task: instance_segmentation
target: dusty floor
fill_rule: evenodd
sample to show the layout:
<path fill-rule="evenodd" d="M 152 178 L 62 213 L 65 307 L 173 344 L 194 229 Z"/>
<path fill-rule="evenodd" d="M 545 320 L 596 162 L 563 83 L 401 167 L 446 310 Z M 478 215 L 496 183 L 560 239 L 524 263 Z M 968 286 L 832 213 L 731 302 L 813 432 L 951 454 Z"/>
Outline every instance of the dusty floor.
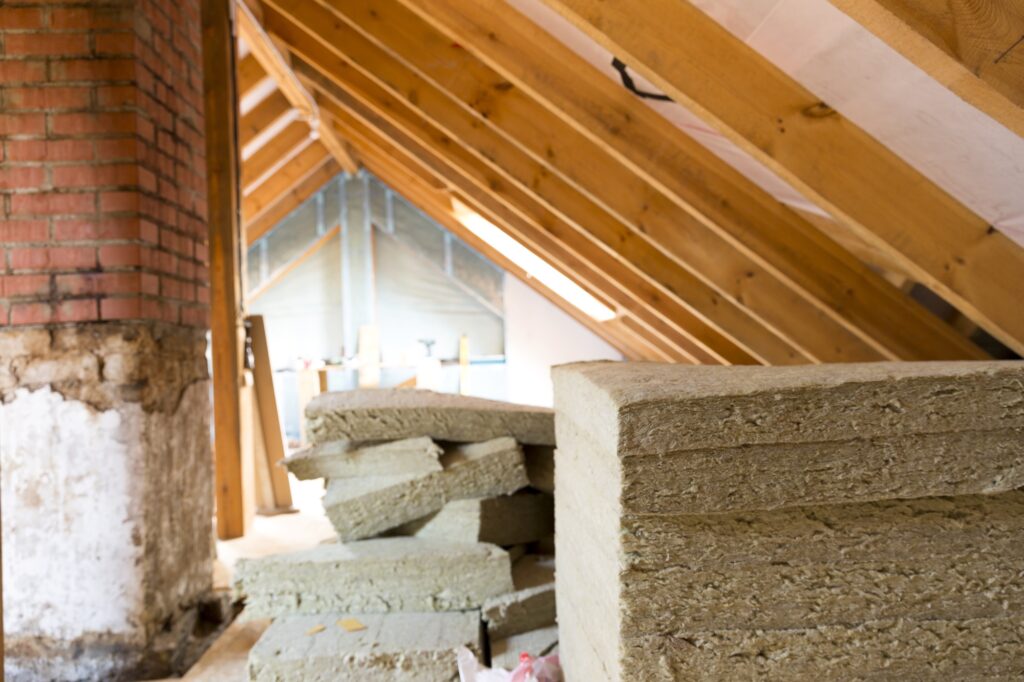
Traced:
<path fill-rule="evenodd" d="M 238 559 L 263 556 L 305 549 L 335 537 L 334 530 L 324 513 L 320 500 L 323 493 L 323 484 L 320 480 L 302 481 L 290 478 L 293 501 L 298 512 L 273 516 L 256 516 L 249 534 L 241 538 L 217 543 L 217 560 L 215 564 L 215 588 L 230 589 L 234 567 Z M 248 652 L 269 624 L 266 620 L 246 622 L 236 620 L 210 648 L 183 678 L 168 678 L 187 680 L 191 682 L 245 682 Z"/>

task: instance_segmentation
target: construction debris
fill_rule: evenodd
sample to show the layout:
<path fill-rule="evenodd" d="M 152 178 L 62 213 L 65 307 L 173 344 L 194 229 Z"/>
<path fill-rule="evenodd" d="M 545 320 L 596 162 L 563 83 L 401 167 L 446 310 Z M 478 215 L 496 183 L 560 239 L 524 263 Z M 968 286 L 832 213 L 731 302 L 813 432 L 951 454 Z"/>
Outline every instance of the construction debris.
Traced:
<path fill-rule="evenodd" d="M 331 614 L 308 616 L 291 616 L 277 619 L 251 651 L 249 661 L 249 678 L 251 682 L 307 682 L 311 680 L 358 680 L 362 681 L 403 680 L 429 682 L 454 679 L 457 675 L 457 653 L 460 647 L 467 647 L 476 654 L 483 650 L 477 610 L 440 613 L 396 613 L 359 615 L 358 621 L 366 627 L 360 630 L 348 630 L 335 624 L 347 620 L 346 616 Z"/>
<path fill-rule="evenodd" d="M 309 447 L 295 453 L 284 461 L 289 471 L 300 480 L 323 478 L 331 479 L 370 476 L 386 476 L 436 472 L 442 470 L 440 459 L 443 449 L 426 436 L 391 442 L 376 442 L 364 443 L 349 441 L 332 441 Z"/>
<path fill-rule="evenodd" d="M 488 635 L 493 639 L 500 639 L 553 624 L 556 620 L 555 575 L 555 557 L 528 555 L 523 557 L 513 565 L 512 572 L 514 591 L 485 601 L 482 610 L 482 616 L 487 625 Z"/>
<path fill-rule="evenodd" d="M 1023 364 L 1017 363 L 937 363 L 785 368 L 722 368 L 594 363 L 557 368 L 554 373 L 559 443 L 556 507 L 559 591 L 560 654 L 569 679 L 650 680 L 767 677 L 794 679 L 912 675 L 924 669 L 943 677 L 1012 675 L 1019 669 L 1024 642 L 1024 601 L 1015 578 L 1024 555 L 1024 491 L 1024 440 Z"/>
<path fill-rule="evenodd" d="M 558 625 L 552 625 L 546 627 L 515 635 L 502 639 L 492 639 L 490 649 L 492 667 L 510 670 L 515 668 L 519 663 L 521 653 L 527 653 L 534 657 L 545 656 L 558 653 Z"/>
<path fill-rule="evenodd" d="M 343 544 L 325 544 L 300 552 L 239 561 L 236 570 L 236 589 L 246 600 L 245 617 L 252 618 L 298 614 L 454 611 L 480 608 L 485 600 L 512 590 L 511 568 L 507 553 L 494 545 L 475 543 L 455 543 L 415 538 L 381 538 Z"/>
<path fill-rule="evenodd" d="M 307 430 L 314 444 L 337 440 L 366 441 L 391 440 L 428 436 L 437 441 L 478 442 L 509 435 L 522 444 L 554 445 L 554 413 L 551 409 L 518 405 L 459 395 L 445 394 L 422 390 L 382 389 L 361 389 L 359 390 L 321 394 L 312 400 L 306 408 Z"/>
<path fill-rule="evenodd" d="M 528 485 L 521 449 L 513 439 L 505 437 L 481 443 L 448 446 L 441 459 L 443 470 L 422 474 L 334 479 L 329 482 L 324 500 L 324 508 L 342 542 L 374 536 L 407 522 L 441 510 L 449 500 L 510 494 Z"/>
<path fill-rule="evenodd" d="M 449 502 L 438 512 L 395 528 L 388 534 L 405 535 L 454 541 L 472 541 L 487 542 L 506 547 L 538 541 L 554 533 L 554 523 L 553 498 L 547 494 L 529 491 L 522 491 L 511 495 L 504 495 L 496 497 L 459 500 Z"/>

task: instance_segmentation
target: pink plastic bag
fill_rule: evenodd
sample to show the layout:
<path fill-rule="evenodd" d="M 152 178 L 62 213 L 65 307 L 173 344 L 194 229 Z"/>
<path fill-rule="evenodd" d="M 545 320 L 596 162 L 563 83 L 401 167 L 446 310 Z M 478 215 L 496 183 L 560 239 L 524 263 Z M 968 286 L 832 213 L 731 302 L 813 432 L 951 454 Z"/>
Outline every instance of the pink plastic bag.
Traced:
<path fill-rule="evenodd" d="M 481 665 L 472 652 L 465 648 L 461 648 L 458 655 L 458 664 L 461 682 L 564 682 L 557 654 L 538 658 L 534 658 L 525 652 L 520 655 L 520 664 L 512 671 L 507 671 L 500 669 L 489 669 Z"/>

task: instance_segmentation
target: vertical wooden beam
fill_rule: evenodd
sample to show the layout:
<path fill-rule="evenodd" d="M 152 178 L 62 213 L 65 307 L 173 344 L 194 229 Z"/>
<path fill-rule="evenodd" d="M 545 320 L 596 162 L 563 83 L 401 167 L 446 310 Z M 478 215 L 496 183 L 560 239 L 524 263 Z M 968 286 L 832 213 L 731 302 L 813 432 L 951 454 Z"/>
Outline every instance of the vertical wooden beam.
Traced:
<path fill-rule="evenodd" d="M 237 121 L 234 40 L 232 28 L 232 3 L 227 0 L 202 0 L 205 110 L 211 292 L 211 335 L 213 375 L 215 478 L 218 537 L 225 540 L 245 534 L 246 522 L 243 501 L 242 431 L 240 398 L 244 336 L 241 320 L 241 282 L 239 168 L 237 138 Z"/>

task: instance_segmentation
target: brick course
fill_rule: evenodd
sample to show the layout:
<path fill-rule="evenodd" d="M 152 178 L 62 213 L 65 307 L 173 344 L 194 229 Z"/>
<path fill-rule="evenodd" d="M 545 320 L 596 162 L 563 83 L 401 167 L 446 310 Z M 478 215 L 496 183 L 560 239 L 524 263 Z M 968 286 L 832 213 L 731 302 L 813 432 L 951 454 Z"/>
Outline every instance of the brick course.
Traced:
<path fill-rule="evenodd" d="M 28 3 L 0 7 L 0 318 L 0 325 L 27 325 L 105 320 L 150 319 L 197 327 L 208 325 L 208 263 L 203 131 L 200 6 L 198 0 L 117 0 L 101 3 Z"/>

